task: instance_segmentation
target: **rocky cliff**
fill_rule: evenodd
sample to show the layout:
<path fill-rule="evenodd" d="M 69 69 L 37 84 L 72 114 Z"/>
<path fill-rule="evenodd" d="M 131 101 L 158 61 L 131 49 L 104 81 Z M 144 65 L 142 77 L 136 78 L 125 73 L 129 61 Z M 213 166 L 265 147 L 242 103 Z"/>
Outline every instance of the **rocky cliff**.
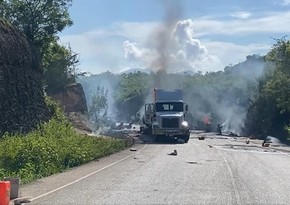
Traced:
<path fill-rule="evenodd" d="M 77 83 L 76 83 L 66 87 L 65 89 L 56 93 L 50 95 L 53 99 L 57 101 L 59 105 L 63 108 L 66 113 L 71 112 L 79 112 L 83 113 L 88 111 L 87 110 L 86 100 L 83 88 L 81 84 Z"/>
<path fill-rule="evenodd" d="M 36 127 L 41 121 L 47 120 L 50 116 L 49 111 L 45 104 L 42 86 L 42 72 L 39 59 L 37 53 L 29 44 L 24 35 L 4 20 L 0 19 L 0 134 L 7 132 L 13 133 L 17 132 L 21 132 L 25 133 Z"/>
<path fill-rule="evenodd" d="M 89 122 L 88 116 L 86 114 L 88 111 L 87 107 L 85 94 L 82 85 L 78 83 L 76 83 L 66 87 L 64 90 L 61 90 L 55 93 L 50 95 L 63 109 L 67 117 L 72 124 L 76 129 L 78 132 L 83 133 L 90 133 L 93 131 L 88 127 L 90 123 Z"/>

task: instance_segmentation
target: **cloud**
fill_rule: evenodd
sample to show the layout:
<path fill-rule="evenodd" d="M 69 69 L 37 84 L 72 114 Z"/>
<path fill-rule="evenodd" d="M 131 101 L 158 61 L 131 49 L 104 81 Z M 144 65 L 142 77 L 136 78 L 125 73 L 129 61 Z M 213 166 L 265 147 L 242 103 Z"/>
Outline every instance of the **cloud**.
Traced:
<path fill-rule="evenodd" d="M 153 59 L 156 54 L 156 52 L 153 52 L 146 48 L 142 48 L 135 42 L 131 42 L 127 40 L 123 43 L 123 47 L 125 52 L 125 58 L 129 59 L 131 61 L 138 61 L 143 60 L 141 61 L 147 62 L 148 65 L 149 63 L 149 62 L 153 60 Z"/>
<path fill-rule="evenodd" d="M 290 4 L 290 0 L 283 0 L 282 6 L 283 5 L 289 5 Z"/>
<path fill-rule="evenodd" d="M 284 11 L 286 12 L 269 13 L 262 16 L 251 16 L 246 19 L 228 19 L 218 20 L 214 17 L 205 17 L 198 18 L 194 20 L 194 24 L 198 36 L 211 35 L 215 34 L 230 35 L 244 35 L 272 33 L 289 33 L 288 25 L 290 24 L 290 11 Z"/>
<path fill-rule="evenodd" d="M 204 45 L 210 50 L 212 55 L 216 56 L 217 58 L 221 60 L 219 69 L 220 68 L 221 69 L 228 65 L 232 64 L 236 64 L 245 60 L 247 55 L 257 54 L 262 55 L 266 54 L 265 52 L 269 50 L 272 45 L 268 44 L 258 44 L 252 43 L 254 44 L 241 45 L 233 43 L 218 41 L 210 41 L 208 42 L 204 42 Z"/>
<path fill-rule="evenodd" d="M 180 71 L 185 70 L 190 70 L 194 71 L 210 69 L 211 66 L 219 63 L 219 59 L 216 57 L 209 54 L 206 48 L 198 39 L 194 38 L 193 23 L 192 19 L 186 19 L 188 20 L 179 21 L 174 28 L 171 33 L 167 34 L 171 37 L 167 41 L 166 52 L 160 52 L 158 47 L 149 47 L 153 45 L 151 44 L 147 45 L 148 47 L 144 47 L 140 46 L 137 42 L 125 41 L 123 47 L 124 45 L 125 56 L 128 60 L 141 63 L 144 67 L 149 68 L 155 70 L 165 69 L 170 72 Z M 166 64 L 166 69 L 159 65 L 159 60 L 163 58 L 167 61 Z M 166 55 L 165 57 L 161 55 Z"/>
<path fill-rule="evenodd" d="M 272 40 L 269 38 L 274 35 L 286 36 L 289 32 L 288 26 L 290 23 L 290 10 L 278 13 L 253 13 L 246 18 L 247 15 L 241 13 L 237 14 L 235 18 L 220 19 L 213 16 L 207 16 L 179 21 L 170 33 L 170 37 L 171 41 L 168 48 L 168 60 L 171 71 L 191 69 L 192 70 L 212 71 L 221 70 L 227 65 L 237 63 L 244 60 L 246 55 L 255 54 L 264 54 L 271 48 Z M 109 70 L 113 72 L 117 72 L 127 68 L 138 67 L 142 68 L 156 66 L 154 60 L 159 54 L 156 48 L 156 36 L 152 35 L 152 31 L 159 27 L 160 22 L 153 21 L 149 22 L 117 22 L 104 28 L 94 29 L 87 32 L 70 35 L 61 35 L 60 38 L 63 43 L 69 43 L 74 51 L 80 54 L 81 69 L 88 72 L 97 73 Z"/>
<path fill-rule="evenodd" d="M 151 32 L 154 27 L 155 29 L 158 25 L 158 22 L 157 22 L 151 21 L 153 22 L 120 22 L 114 23 L 112 27 L 108 29 L 110 34 L 132 40 L 132 41 L 143 42 L 147 39 Z"/>
<path fill-rule="evenodd" d="M 244 11 L 238 11 L 240 12 L 235 12 L 229 15 L 235 18 L 242 19 L 248 19 L 251 15 L 252 17 L 252 14 L 248 12 Z"/>

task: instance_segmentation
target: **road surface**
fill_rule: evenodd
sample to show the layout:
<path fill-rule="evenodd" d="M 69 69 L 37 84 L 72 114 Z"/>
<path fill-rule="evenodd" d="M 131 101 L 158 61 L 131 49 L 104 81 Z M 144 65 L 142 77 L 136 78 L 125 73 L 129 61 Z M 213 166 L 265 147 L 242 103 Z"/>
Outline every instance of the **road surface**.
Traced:
<path fill-rule="evenodd" d="M 290 153 L 270 148 L 261 147 L 260 142 L 252 141 L 247 146 L 244 139 L 225 138 L 221 139 L 214 135 L 205 134 L 205 140 L 196 139 L 201 134 L 192 134 L 188 144 L 143 144 L 135 145 L 138 151 L 134 152 L 127 150 L 123 152 L 65 173 L 47 178 L 22 188 L 22 194 L 32 196 L 32 205 L 40 204 L 45 205 L 100 204 L 202 204 L 290 204 Z M 177 156 L 167 155 L 175 149 L 177 150 Z"/>

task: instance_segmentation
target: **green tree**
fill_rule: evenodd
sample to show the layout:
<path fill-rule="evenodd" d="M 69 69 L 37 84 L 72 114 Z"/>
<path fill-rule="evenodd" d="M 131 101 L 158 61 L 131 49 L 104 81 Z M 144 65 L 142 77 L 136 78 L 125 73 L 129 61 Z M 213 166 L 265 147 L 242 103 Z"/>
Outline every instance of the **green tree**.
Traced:
<path fill-rule="evenodd" d="M 249 126 L 252 133 L 257 133 L 264 136 L 269 135 L 278 137 L 281 141 L 286 141 L 289 129 L 290 117 L 290 103 L 289 99 L 290 91 L 290 45 L 289 41 L 284 38 L 280 39 L 279 38 L 265 57 L 267 63 L 266 72 L 264 76 L 259 79 L 259 84 L 255 99 L 250 107 L 248 114 L 248 121 L 250 121 Z"/>
<path fill-rule="evenodd" d="M 9 21 L 15 26 L 25 33 L 30 43 L 40 49 L 42 55 L 45 46 L 50 45 L 48 44 L 57 38 L 57 33 L 62 31 L 66 27 L 72 25 L 72 20 L 70 19 L 68 10 L 71 5 L 72 0 L 2 0 L 2 16 Z"/>
<path fill-rule="evenodd" d="M 264 90 L 265 94 L 274 98 L 277 105 L 281 112 L 290 112 L 290 102 L 289 98 L 290 94 L 290 42 L 284 38 L 277 40 L 277 42 L 268 54 L 266 58 L 275 68 L 272 77 L 265 86 Z"/>
<path fill-rule="evenodd" d="M 145 100 L 150 90 L 149 85 L 150 85 L 149 80 L 149 75 L 145 73 L 139 72 L 134 73 L 124 74 L 121 77 L 120 82 L 115 94 L 115 102 L 120 118 L 127 120 L 131 120 L 131 116 L 136 116 L 137 112 L 144 106 Z"/>
<path fill-rule="evenodd" d="M 4 9 L 6 5 L 5 4 L 3 0 L 0 0 L 0 8 L 3 8 L 1 9 L 0 10 L 0 18 L 3 18 L 4 16 Z"/>
<path fill-rule="evenodd" d="M 108 89 L 103 88 L 105 87 L 97 86 L 96 92 L 93 96 L 91 105 L 89 109 L 89 114 L 91 119 L 94 123 L 95 124 L 97 129 L 101 126 L 105 124 L 107 119 L 106 120 L 108 108 Z"/>
<path fill-rule="evenodd" d="M 52 41 L 47 47 L 43 57 L 44 81 L 45 79 L 46 91 L 50 94 L 56 92 L 56 91 L 64 89 L 67 85 L 75 83 L 77 76 L 84 74 L 85 73 L 81 73 L 77 66 L 79 62 L 77 54 L 73 52 L 69 46 L 67 47 L 59 45 L 56 41 Z"/>
<path fill-rule="evenodd" d="M 42 62 L 44 74 L 44 84 L 48 93 L 52 93 L 63 88 L 67 85 L 75 82 L 76 78 L 80 73 L 77 68 L 78 62 L 78 55 L 72 51 L 70 47 L 61 46 L 57 43 L 58 38 L 57 34 L 63 30 L 64 28 L 72 25 L 72 21 L 70 18 L 68 10 L 72 3 L 72 0 L 3 0 L 0 3 L 2 9 L 0 14 L 23 32 L 26 36 L 30 44 L 36 49 L 34 53 L 38 54 L 40 61 Z"/>

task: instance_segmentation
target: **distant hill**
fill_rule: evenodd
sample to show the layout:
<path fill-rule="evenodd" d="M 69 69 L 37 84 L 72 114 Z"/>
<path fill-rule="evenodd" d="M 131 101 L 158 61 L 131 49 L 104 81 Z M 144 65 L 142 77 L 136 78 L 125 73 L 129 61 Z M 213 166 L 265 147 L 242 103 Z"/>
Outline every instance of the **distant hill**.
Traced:
<path fill-rule="evenodd" d="M 188 75 L 192 76 L 196 74 L 196 72 L 190 70 L 186 70 L 184 71 L 176 72 L 180 74 Z"/>
<path fill-rule="evenodd" d="M 124 74 L 135 73 L 140 72 L 150 74 L 151 70 L 147 69 L 136 68 L 132 68 L 124 71 L 122 71 L 116 74 Z"/>
<path fill-rule="evenodd" d="M 124 74 L 135 73 L 140 72 L 150 74 L 151 72 L 151 70 L 149 69 L 136 68 L 132 68 L 118 73 L 115 74 Z M 188 75 L 192 76 L 196 74 L 194 71 L 188 70 L 184 70 L 186 71 L 175 72 L 171 72 L 169 73 L 181 74 Z"/>

